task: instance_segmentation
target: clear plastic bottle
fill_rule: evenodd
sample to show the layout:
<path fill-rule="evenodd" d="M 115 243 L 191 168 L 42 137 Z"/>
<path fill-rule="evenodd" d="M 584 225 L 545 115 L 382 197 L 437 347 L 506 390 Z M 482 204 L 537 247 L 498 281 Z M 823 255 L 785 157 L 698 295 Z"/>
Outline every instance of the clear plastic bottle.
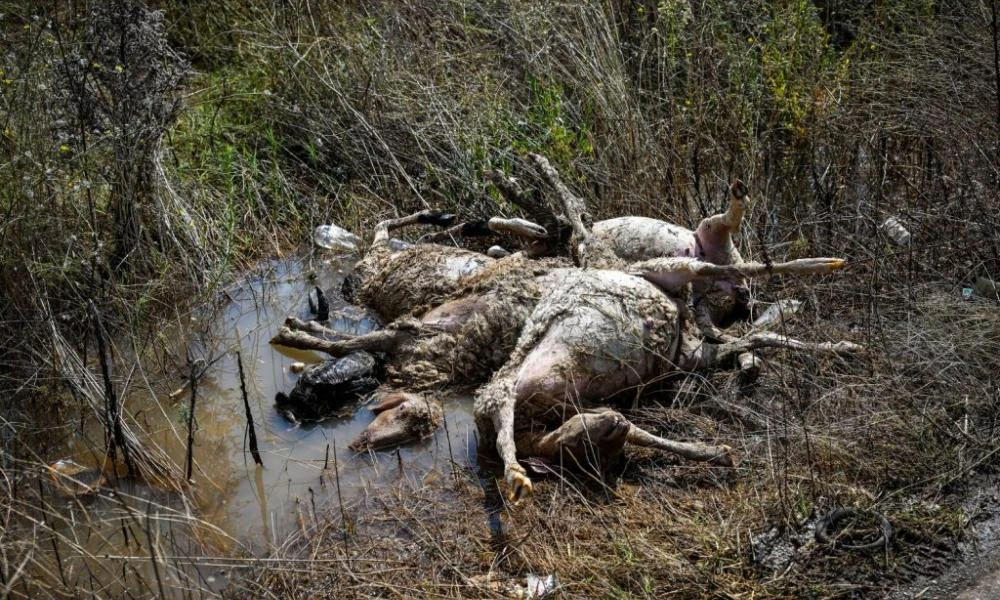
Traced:
<path fill-rule="evenodd" d="M 799 311 L 802 305 L 801 301 L 793 299 L 782 299 L 772 305 L 757 317 L 753 324 L 754 328 L 765 329 L 775 327 L 781 324 L 783 320 L 789 319 L 793 315 Z"/>
<path fill-rule="evenodd" d="M 340 252 L 354 253 L 358 251 L 358 246 L 361 242 L 360 238 L 354 234 L 334 224 L 320 225 L 315 229 L 313 239 L 315 244 L 319 247 Z"/>
<path fill-rule="evenodd" d="M 890 217 L 882 224 L 881 228 L 895 243 L 901 246 L 905 246 L 909 244 L 911 240 L 911 234 L 906 228 L 901 221 L 894 217 Z"/>

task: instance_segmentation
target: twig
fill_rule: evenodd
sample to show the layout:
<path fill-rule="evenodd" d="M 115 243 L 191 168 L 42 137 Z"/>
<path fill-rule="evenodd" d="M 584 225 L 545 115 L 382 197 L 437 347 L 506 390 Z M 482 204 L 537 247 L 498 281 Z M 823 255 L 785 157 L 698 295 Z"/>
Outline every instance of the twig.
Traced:
<path fill-rule="evenodd" d="M 147 501 L 146 526 L 146 539 L 149 551 L 149 559 L 151 563 L 155 578 L 157 582 L 159 593 L 161 598 L 167 598 L 157 562 L 157 555 L 153 543 L 152 524 L 152 503 Z"/>
<path fill-rule="evenodd" d="M 121 449 L 128 474 L 134 474 L 135 471 L 122 428 L 119 400 L 115 392 L 110 375 L 110 370 L 104 336 L 104 330 L 98 310 L 92 300 L 88 300 L 88 306 L 94 327 L 104 386 L 107 443 L 109 456 L 114 460 L 119 447 Z"/>
<path fill-rule="evenodd" d="M 250 451 L 255 462 L 258 466 L 263 466 L 262 458 L 259 451 L 257 438 L 253 419 L 248 397 L 241 354 L 238 350 L 236 353 L 241 392 L 246 414 L 247 424 L 247 432 L 249 440 Z"/>
<path fill-rule="evenodd" d="M 187 443 L 186 458 L 185 481 L 190 483 L 192 475 L 193 467 L 194 420 L 197 391 L 197 380 L 200 374 L 196 370 L 197 361 L 191 361 L 189 356 L 189 366 L 190 370 L 189 374 L 190 398 L 189 411 L 187 423 Z"/>

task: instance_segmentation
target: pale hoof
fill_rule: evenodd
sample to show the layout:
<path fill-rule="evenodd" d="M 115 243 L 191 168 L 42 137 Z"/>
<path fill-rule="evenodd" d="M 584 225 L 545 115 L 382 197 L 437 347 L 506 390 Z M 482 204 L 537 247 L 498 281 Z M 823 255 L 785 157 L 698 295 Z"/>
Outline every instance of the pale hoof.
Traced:
<path fill-rule="evenodd" d="M 510 502 L 517 504 L 533 494 L 533 484 L 523 468 L 519 466 L 508 468 L 505 478 L 506 482 L 510 485 L 510 491 L 508 498 Z"/>

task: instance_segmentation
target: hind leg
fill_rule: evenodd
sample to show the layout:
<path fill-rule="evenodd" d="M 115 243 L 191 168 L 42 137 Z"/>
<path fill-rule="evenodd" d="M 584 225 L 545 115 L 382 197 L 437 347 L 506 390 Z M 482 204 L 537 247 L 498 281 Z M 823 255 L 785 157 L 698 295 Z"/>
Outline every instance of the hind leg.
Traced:
<path fill-rule="evenodd" d="M 630 427 L 627 436 L 628 443 L 638 446 L 655 448 L 669 452 L 691 460 L 704 461 L 723 466 L 733 467 L 739 463 L 739 459 L 735 451 L 727 445 L 715 446 L 699 443 L 681 442 L 660 437 L 653 434 L 629 422 Z"/>
<path fill-rule="evenodd" d="M 575 414 L 554 430 L 536 437 L 525 435 L 523 440 L 518 440 L 518 452 L 530 460 L 548 464 L 570 466 L 600 472 L 607 461 L 621 453 L 625 444 L 630 428 L 630 423 L 620 414 L 611 410 Z"/>
<path fill-rule="evenodd" d="M 451 225 L 454 221 L 457 215 L 434 210 L 426 209 L 419 212 L 403 217 L 381 221 L 376 225 L 374 237 L 372 246 L 375 247 L 388 245 L 390 231 L 406 226 L 414 224 L 426 224 L 440 226 L 446 226 Z"/>
<path fill-rule="evenodd" d="M 594 458 L 609 458 L 621 452 L 626 442 L 638 446 L 660 449 L 692 460 L 705 461 L 725 466 L 735 466 L 738 462 L 735 452 L 728 446 L 715 446 L 698 443 L 681 442 L 659 437 L 633 424 L 619 412 L 609 409 L 599 411 L 576 414 L 556 429 L 533 440 L 526 440 L 518 446 L 519 453 L 549 461 L 570 458 L 577 464 L 594 464 Z"/>

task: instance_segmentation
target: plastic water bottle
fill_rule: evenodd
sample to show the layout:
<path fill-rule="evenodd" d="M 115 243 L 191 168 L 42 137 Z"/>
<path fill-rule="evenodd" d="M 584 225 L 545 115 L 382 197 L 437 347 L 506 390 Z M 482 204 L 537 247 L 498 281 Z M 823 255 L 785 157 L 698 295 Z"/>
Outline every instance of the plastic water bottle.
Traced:
<path fill-rule="evenodd" d="M 881 228 L 897 245 L 904 246 L 909 244 L 911 240 L 911 234 L 899 220 L 894 217 L 890 217 L 882 224 Z"/>
<path fill-rule="evenodd" d="M 783 319 L 787 319 L 799 311 L 802 305 L 801 301 L 793 299 L 782 299 L 772 305 L 766 310 L 753 322 L 753 327 L 761 329 L 765 329 L 778 326 L 782 323 Z"/>
<path fill-rule="evenodd" d="M 316 245 L 323 248 L 340 252 L 354 253 L 358 251 L 358 246 L 361 240 L 358 236 L 334 224 L 320 225 L 315 229 L 313 238 Z"/>

